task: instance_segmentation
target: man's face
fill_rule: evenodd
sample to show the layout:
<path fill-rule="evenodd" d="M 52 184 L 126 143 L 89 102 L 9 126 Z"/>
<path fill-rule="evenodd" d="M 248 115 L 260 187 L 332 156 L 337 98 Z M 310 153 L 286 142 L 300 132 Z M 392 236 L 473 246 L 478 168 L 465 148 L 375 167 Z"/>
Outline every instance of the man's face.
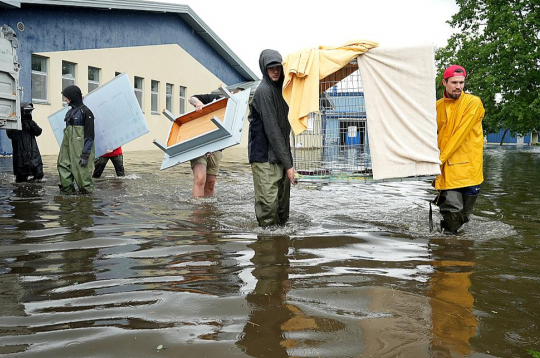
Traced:
<path fill-rule="evenodd" d="M 463 90 L 465 81 L 465 77 L 463 76 L 454 76 L 442 81 L 442 83 L 445 88 L 446 93 L 447 97 L 454 99 L 458 99 L 460 97 L 461 93 Z"/>
<path fill-rule="evenodd" d="M 70 100 L 68 98 L 64 96 L 64 101 L 69 105 L 70 104 Z"/>
<path fill-rule="evenodd" d="M 282 69 L 282 67 L 280 66 L 274 66 L 276 67 L 267 68 L 267 72 L 272 81 L 278 81 L 281 75 Z"/>

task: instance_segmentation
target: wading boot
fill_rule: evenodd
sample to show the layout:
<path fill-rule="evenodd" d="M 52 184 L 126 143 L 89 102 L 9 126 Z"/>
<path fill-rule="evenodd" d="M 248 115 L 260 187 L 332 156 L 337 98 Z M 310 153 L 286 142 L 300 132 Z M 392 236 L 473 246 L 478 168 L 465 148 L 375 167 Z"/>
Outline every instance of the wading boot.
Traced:
<path fill-rule="evenodd" d="M 64 187 L 60 184 L 59 183 L 59 188 L 62 195 L 72 195 L 76 193 L 75 187 L 72 185 L 65 187 Z"/>
<path fill-rule="evenodd" d="M 469 221 L 469 217 L 472 213 L 475 203 L 477 199 L 478 195 L 463 195 L 463 207 L 462 214 L 463 212 L 464 223 L 468 222 Z"/>
<path fill-rule="evenodd" d="M 460 212 L 447 212 L 443 214 L 443 218 L 441 221 L 441 232 L 447 234 L 451 234 L 453 235 L 457 234 L 458 229 L 463 225 L 464 221 L 463 214 Z"/>

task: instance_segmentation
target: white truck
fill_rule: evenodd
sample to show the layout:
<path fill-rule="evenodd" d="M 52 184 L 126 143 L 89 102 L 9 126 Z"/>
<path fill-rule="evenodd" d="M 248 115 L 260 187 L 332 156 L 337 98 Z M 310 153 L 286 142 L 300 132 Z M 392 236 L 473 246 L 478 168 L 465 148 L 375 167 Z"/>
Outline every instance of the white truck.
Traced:
<path fill-rule="evenodd" d="M 4 130 L 11 129 L 22 130 L 20 107 L 21 89 L 19 86 L 19 81 L 20 65 L 17 56 L 18 40 L 13 29 L 6 25 L 0 26 L 0 129 Z"/>

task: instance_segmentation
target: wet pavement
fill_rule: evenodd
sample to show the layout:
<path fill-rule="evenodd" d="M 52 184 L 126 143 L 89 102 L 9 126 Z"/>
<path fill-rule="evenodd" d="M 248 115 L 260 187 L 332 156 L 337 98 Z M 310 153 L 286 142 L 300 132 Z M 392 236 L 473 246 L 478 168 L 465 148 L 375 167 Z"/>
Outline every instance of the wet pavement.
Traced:
<path fill-rule="evenodd" d="M 485 151 L 485 181 L 472 220 L 457 237 L 428 232 L 428 202 L 435 194 L 428 181 L 358 184 L 301 183 L 292 189 L 290 222 L 282 229 L 258 229 L 254 215 L 252 179 L 244 148 L 226 150 L 215 198 L 191 200 L 191 171 L 185 164 L 160 172 L 161 152 L 125 152 L 126 178 L 116 178 L 110 162 L 101 179 L 95 181 L 96 193 L 85 196 L 60 196 L 54 157 L 44 157 L 46 177 L 43 183 L 14 184 L 10 158 L 0 158 L 0 355 L 18 357 L 492 357 L 529 357 L 528 349 L 540 351 L 540 262 L 538 255 L 540 236 L 540 148 L 487 147 Z"/>

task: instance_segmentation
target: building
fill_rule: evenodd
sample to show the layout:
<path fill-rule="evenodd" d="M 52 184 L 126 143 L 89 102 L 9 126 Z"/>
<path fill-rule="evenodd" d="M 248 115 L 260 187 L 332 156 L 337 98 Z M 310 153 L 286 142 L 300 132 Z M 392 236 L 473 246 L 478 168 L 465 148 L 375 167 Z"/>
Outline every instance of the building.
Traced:
<path fill-rule="evenodd" d="M 533 131 L 525 135 L 518 135 L 504 129 L 502 129 L 497 133 L 489 133 L 486 137 L 487 144 L 501 144 L 501 140 L 503 145 L 533 145 L 539 143 L 539 132 Z"/>
<path fill-rule="evenodd" d="M 158 150 L 152 143 L 153 138 L 166 138 L 170 122 L 161 112 L 165 108 L 177 115 L 190 110 L 187 100 L 191 95 L 210 92 L 222 84 L 229 86 L 239 83 L 251 83 L 259 79 L 238 57 L 188 6 L 136 0 L 124 1 L 87 0 L 69 1 L 52 0 L 0 1 L 0 24 L 6 24 L 15 30 L 19 41 L 18 56 L 21 67 L 20 84 L 23 89 L 23 100 L 34 102 L 34 118 L 44 130 L 38 141 L 42 154 L 57 154 L 59 149 L 47 117 L 66 106 L 60 91 L 68 85 L 75 84 L 80 87 L 84 95 L 123 72 L 128 74 L 150 129 L 149 133 L 126 145 L 123 150 Z M 0 153 L 9 154 L 11 144 L 4 131 L 0 131 Z"/>

